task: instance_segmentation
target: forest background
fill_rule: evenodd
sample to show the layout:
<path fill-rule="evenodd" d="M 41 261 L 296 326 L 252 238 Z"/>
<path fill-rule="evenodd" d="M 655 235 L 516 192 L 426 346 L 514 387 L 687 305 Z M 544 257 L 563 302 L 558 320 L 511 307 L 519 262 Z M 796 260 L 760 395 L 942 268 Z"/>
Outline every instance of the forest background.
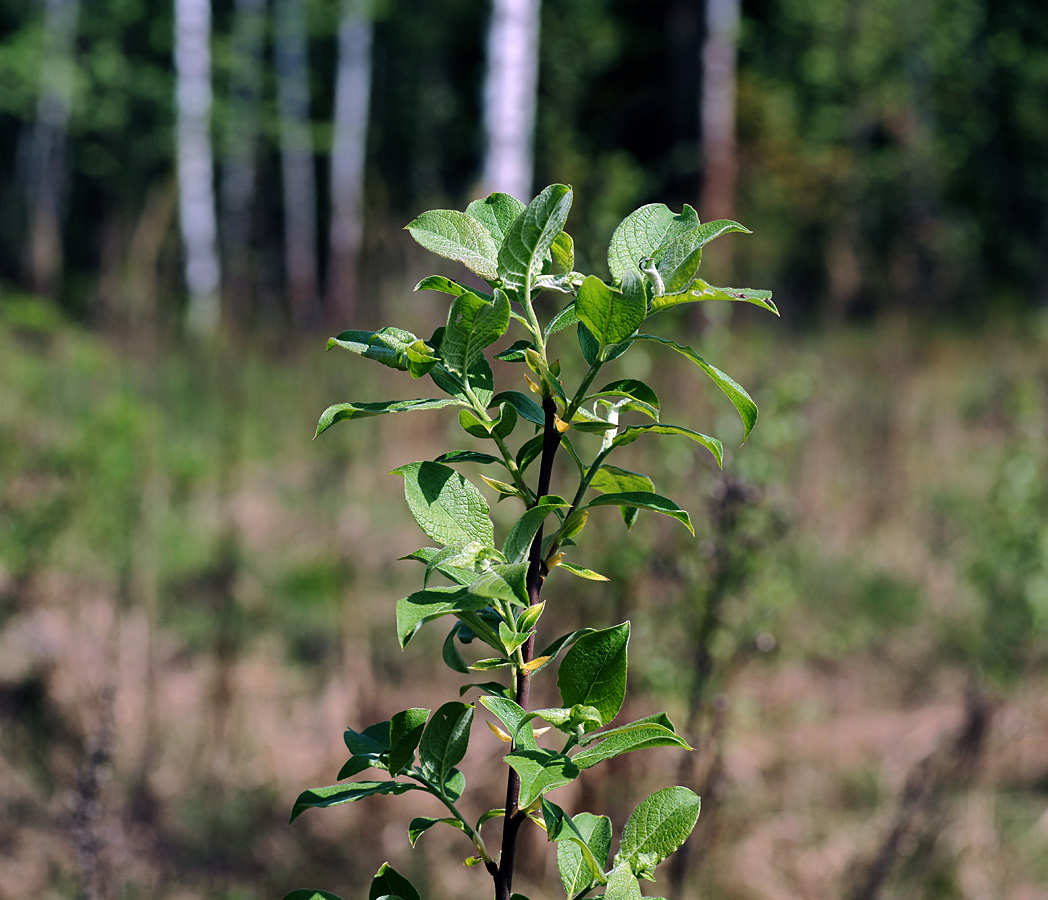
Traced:
<path fill-rule="evenodd" d="M 633 661 L 629 704 L 668 706 L 698 748 L 685 763 L 670 752 L 618 763 L 632 797 L 585 782 L 587 806 L 613 813 L 674 778 L 704 795 L 699 829 L 661 893 L 676 898 L 1048 898 L 1048 20 L 1040 0 L 686 0 L 531 2 L 367 0 L 0 0 L 0 898 L 265 898 L 312 882 L 355 897 L 384 857 L 439 899 L 482 890 L 436 834 L 407 849 L 397 801 L 284 824 L 298 790 L 329 781 L 344 757 L 339 730 L 380 719 L 452 679 L 394 644 L 391 603 L 412 588 L 411 565 L 389 562 L 418 543 L 389 467 L 445 450 L 458 427 L 433 415 L 417 430 L 386 422 L 309 441 L 318 414 L 332 402 L 380 395 L 372 371 L 321 351 L 328 332 L 412 322 L 425 335 L 444 320 L 444 306 L 410 290 L 431 265 L 401 228 L 424 208 L 458 207 L 494 188 L 521 195 L 554 180 L 576 189 L 570 228 L 582 268 L 598 269 L 614 224 L 643 202 L 692 203 L 704 220 L 728 215 L 754 229 L 711 246 L 703 276 L 712 282 L 772 289 L 783 316 L 710 308 L 677 319 L 682 335 L 749 387 L 763 412 L 747 446 L 729 410 L 691 379 L 638 362 L 662 394 L 732 446 L 722 474 L 684 447 L 645 461 L 660 488 L 690 508 L 700 536 L 695 543 L 642 515 L 628 546 L 613 516 L 602 522 L 600 568 L 618 586 L 561 587 L 561 623 L 632 618 L 640 648 L 646 621 L 673 622 L 673 639 Z M 523 891 L 534 898 L 558 896 L 534 834 Z M 478 783 L 477 809 L 499 788 Z"/>

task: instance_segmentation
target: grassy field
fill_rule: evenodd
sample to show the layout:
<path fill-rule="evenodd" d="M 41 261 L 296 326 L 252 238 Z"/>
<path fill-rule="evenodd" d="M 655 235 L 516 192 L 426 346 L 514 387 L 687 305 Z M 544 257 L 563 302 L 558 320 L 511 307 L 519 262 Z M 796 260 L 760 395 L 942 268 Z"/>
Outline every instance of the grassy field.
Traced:
<path fill-rule="evenodd" d="M 592 775 L 558 794 L 558 803 L 609 813 L 620 828 L 627 809 L 651 788 L 678 779 L 703 793 L 703 813 L 683 866 L 654 892 L 707 900 L 1048 898 L 1048 331 L 1043 322 L 1005 323 L 977 334 L 936 331 L 898 319 L 863 328 L 797 337 L 744 318 L 731 335 L 713 326 L 700 339 L 704 355 L 751 389 L 762 417 L 745 448 L 733 409 L 693 372 L 636 353 L 629 374 L 650 377 L 664 399 L 665 420 L 690 423 L 733 444 L 722 474 L 690 442 L 631 445 L 661 490 L 693 513 L 699 537 L 645 513 L 629 538 L 614 511 L 595 523 L 580 561 L 612 577 L 611 585 L 551 579 L 549 635 L 585 622 L 634 621 L 628 714 L 667 708 L 698 748 L 685 762 L 671 749 L 634 754 L 613 762 L 630 787 L 611 794 Z M 147 339 L 98 338 L 31 300 L 0 302 L 0 900 L 71 897 L 256 900 L 315 885 L 355 898 L 383 858 L 414 877 L 432 899 L 488 895 L 484 877 L 458 864 L 470 848 L 434 832 L 409 849 L 404 828 L 415 811 L 404 798 L 380 798 L 284 824 L 299 790 L 331 781 L 345 757 L 341 729 L 374 723 L 406 705 L 435 705 L 453 696 L 462 678 L 436 665 L 439 628 L 400 652 L 392 629 L 392 602 L 417 586 L 414 564 L 393 561 L 424 543 L 401 499 L 401 481 L 382 472 L 469 442 L 452 417 L 434 413 L 342 425 L 311 443 L 317 415 L 333 401 L 384 399 L 387 370 L 310 344 L 204 351 Z M 499 803 L 502 745 L 478 735 L 463 768 L 473 773 L 465 807 L 476 814 Z M 535 900 L 561 895 L 550 856 L 530 834 L 520 890 Z M 652 638 L 656 621 L 673 637 Z"/>

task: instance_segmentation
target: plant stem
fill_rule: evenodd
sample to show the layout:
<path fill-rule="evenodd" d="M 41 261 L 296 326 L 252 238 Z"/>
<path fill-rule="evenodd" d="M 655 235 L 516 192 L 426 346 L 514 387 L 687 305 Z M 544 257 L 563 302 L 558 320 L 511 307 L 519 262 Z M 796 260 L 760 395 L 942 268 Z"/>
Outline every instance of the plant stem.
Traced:
<path fill-rule="evenodd" d="M 508 774 L 502 846 L 498 875 L 495 880 L 496 900 L 510 900 L 514 870 L 516 846 L 519 830 L 527 815 L 518 808 L 520 793 L 520 777 L 511 767 Z M 536 496 L 536 501 L 549 493 L 554 458 L 562 437 L 555 427 L 556 403 L 552 398 L 545 398 L 543 402 L 544 420 L 543 445 Z M 526 584 L 529 597 L 529 604 L 533 606 L 540 602 L 541 590 L 545 575 L 542 559 L 543 530 L 540 526 L 531 546 Z M 530 691 L 530 673 L 523 668 L 517 670 L 516 703 L 524 709 L 528 710 Z M 520 649 L 524 664 L 530 662 L 534 654 L 534 634 Z"/>

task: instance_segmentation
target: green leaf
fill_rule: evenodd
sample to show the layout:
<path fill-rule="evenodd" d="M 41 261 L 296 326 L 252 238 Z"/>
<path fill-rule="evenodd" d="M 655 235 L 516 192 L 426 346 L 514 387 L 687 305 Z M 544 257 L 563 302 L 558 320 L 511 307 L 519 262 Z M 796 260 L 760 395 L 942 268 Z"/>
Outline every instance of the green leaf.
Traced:
<path fill-rule="evenodd" d="M 522 474 L 532 462 L 541 455 L 544 437 L 541 433 L 524 443 L 518 450 L 516 457 L 516 462 Z"/>
<path fill-rule="evenodd" d="M 401 371 L 407 371 L 415 378 L 421 377 L 431 370 L 439 361 L 432 348 L 413 334 L 395 327 L 385 327 L 376 332 L 349 330 L 328 340 L 327 350 L 337 346 Z"/>
<path fill-rule="evenodd" d="M 382 769 L 388 769 L 386 758 L 389 748 L 390 721 L 386 720 L 368 727 L 361 734 L 347 728 L 344 733 L 344 741 L 352 756 L 342 768 L 337 776 L 338 780 L 343 780 L 371 767 Z"/>
<path fill-rule="evenodd" d="M 526 749 L 513 751 L 505 757 L 505 761 L 519 774 L 521 783 L 519 805 L 522 809 L 527 808 L 542 796 L 551 791 L 568 784 L 578 776 L 579 770 L 567 756 L 552 750 L 544 749 Z"/>
<path fill-rule="evenodd" d="M 478 660 L 470 666 L 471 670 L 484 672 L 485 671 L 492 671 L 510 666 L 511 662 L 508 658 L 502 657 L 492 657 Z"/>
<path fill-rule="evenodd" d="M 607 577 L 587 568 L 570 563 L 562 561 L 556 567 L 562 568 L 578 577 L 594 581 L 610 581 Z"/>
<path fill-rule="evenodd" d="M 469 462 L 483 464 L 489 464 L 494 463 L 503 464 L 503 461 L 494 455 L 468 450 L 455 450 L 443 454 L 435 459 L 434 462 L 439 463 L 462 463 Z"/>
<path fill-rule="evenodd" d="M 537 505 L 526 511 L 514 525 L 508 535 L 502 552 L 510 562 L 524 562 L 527 558 L 533 541 L 546 517 L 556 508 L 566 508 L 570 505 L 562 498 L 551 494 L 539 499 Z"/>
<path fill-rule="evenodd" d="M 640 208 L 627 216 L 616 229 L 612 236 L 608 251 L 608 260 L 609 270 L 614 280 L 621 281 L 627 272 L 637 272 L 639 260 L 652 256 L 660 245 L 670 226 L 676 217 L 668 207 L 663 204 L 650 204 Z"/>
<path fill-rule="evenodd" d="M 578 318 L 596 339 L 602 352 L 608 346 L 627 340 L 644 320 L 647 310 L 643 292 L 620 293 L 607 286 L 599 279 L 591 275 L 584 280 L 575 302 L 575 308 Z"/>
<path fill-rule="evenodd" d="M 482 609 L 490 603 L 485 597 L 471 594 L 462 587 L 434 587 L 419 591 L 397 601 L 396 608 L 396 622 L 398 638 L 403 649 L 421 626 L 427 622 L 442 616 L 465 611 Z"/>
<path fill-rule="evenodd" d="M 463 294 L 455 298 L 450 308 L 440 349 L 443 360 L 450 370 L 463 377 L 482 357 L 484 349 L 502 337 L 509 325 L 509 300 L 505 292 L 496 289 L 492 304 L 471 293 Z"/>
<path fill-rule="evenodd" d="M 643 900 L 639 882 L 628 862 L 623 862 L 615 867 L 609 876 L 607 889 L 604 896 L 605 900 Z"/>
<path fill-rule="evenodd" d="M 629 444 L 646 434 L 679 435 L 684 435 L 701 444 L 713 454 L 719 466 L 723 463 L 723 448 L 721 442 L 716 439 L 680 426 L 660 424 L 630 425 L 612 440 L 612 447 L 615 448 Z"/>
<path fill-rule="evenodd" d="M 456 644 L 456 638 L 462 623 L 457 622 L 449 632 L 442 647 L 442 658 L 446 665 L 454 671 L 464 674 L 469 674 L 469 669 Z"/>
<path fill-rule="evenodd" d="M 433 714 L 422 736 L 419 748 L 420 769 L 427 778 L 439 787 L 444 786 L 453 772 L 454 767 L 464 756 L 468 744 L 470 728 L 474 714 L 473 706 L 459 701 L 451 701 L 443 705 Z"/>
<path fill-rule="evenodd" d="M 651 315 L 684 303 L 710 301 L 748 302 L 767 310 L 778 316 L 780 314 L 772 299 L 772 291 L 745 288 L 715 287 L 700 279 L 695 279 L 692 290 L 686 293 L 671 295 L 653 299 L 649 315 Z"/>
<path fill-rule="evenodd" d="M 513 222 L 525 208 L 525 204 L 511 195 L 496 191 L 485 198 L 473 201 L 466 207 L 466 213 L 481 222 L 491 234 L 497 248 L 501 247 L 505 234 Z"/>
<path fill-rule="evenodd" d="M 500 412 L 492 427 L 491 432 L 493 436 L 504 439 L 510 435 L 518 422 L 518 413 L 513 403 L 509 402 L 500 404 Z"/>
<path fill-rule="evenodd" d="M 582 705 L 595 707 L 600 714 L 603 725 L 609 723 L 620 710 L 625 695 L 627 660 L 627 648 L 630 630 L 629 621 L 620 625 L 586 634 L 578 638 L 561 663 L 558 674 L 558 686 L 564 706 Z"/>
<path fill-rule="evenodd" d="M 543 190 L 512 223 L 506 231 L 503 243 L 498 252 L 498 272 L 507 288 L 518 292 L 541 272 L 545 256 L 560 233 L 569 213 L 572 200 L 571 188 L 563 185 L 554 184 Z"/>
<path fill-rule="evenodd" d="M 584 402 L 603 398 L 614 399 L 629 399 L 637 402 L 640 406 L 633 407 L 626 405 L 621 408 L 628 409 L 636 408 L 657 419 L 660 408 L 660 402 L 655 391 L 643 382 L 636 379 L 627 378 L 618 380 L 607 384 L 595 393 L 588 396 Z"/>
<path fill-rule="evenodd" d="M 594 815 L 588 812 L 581 812 L 571 819 L 579 836 L 582 840 L 582 845 L 571 840 L 559 840 L 557 848 L 557 864 L 562 884 L 568 897 L 572 898 L 580 893 L 590 889 L 602 874 L 607 861 L 612 839 L 612 824 L 608 817 Z M 582 849 L 583 844 L 589 851 L 588 856 Z M 593 871 L 596 864 L 596 875 Z"/>
<path fill-rule="evenodd" d="M 544 414 L 541 406 L 526 395 L 517 391 L 502 391 L 491 398 L 491 405 L 506 403 L 510 404 L 522 418 L 539 426 L 544 426 Z"/>
<path fill-rule="evenodd" d="M 430 573 L 430 569 L 434 569 L 457 584 L 465 586 L 469 584 L 475 576 L 475 572 L 471 569 L 463 569 L 441 564 L 435 566 L 431 565 L 438 556 L 445 552 L 446 548 L 441 549 L 435 548 L 421 548 L 402 558 L 404 560 L 411 560 L 423 562 L 427 565 L 427 580 Z"/>
<path fill-rule="evenodd" d="M 547 339 L 552 335 L 561 331 L 579 321 L 574 301 L 556 314 L 546 327 L 545 335 Z"/>
<path fill-rule="evenodd" d="M 526 352 L 528 349 L 535 350 L 535 344 L 531 341 L 522 339 L 516 341 L 508 348 L 494 355 L 497 360 L 508 362 L 526 362 Z"/>
<path fill-rule="evenodd" d="M 595 629 L 587 628 L 573 631 L 559 637 L 539 653 L 538 656 L 546 656 L 551 658 L 551 660 L 566 648 L 572 645 L 583 636 L 596 633 Z"/>
<path fill-rule="evenodd" d="M 369 900 L 377 900 L 384 896 L 392 896 L 399 897 L 403 900 L 421 900 L 419 893 L 409 881 L 386 862 L 384 862 L 372 880 L 369 891 Z"/>
<path fill-rule="evenodd" d="M 433 275 L 425 278 L 415 286 L 414 291 L 427 290 L 432 290 L 456 296 L 467 293 L 473 293 L 490 302 L 492 297 L 484 293 L 443 276 Z"/>
<path fill-rule="evenodd" d="M 605 464 L 599 469 L 590 483 L 590 487 L 602 493 L 631 492 L 654 492 L 654 486 L 650 478 L 639 473 Z M 632 527 L 636 520 L 639 510 L 635 507 L 622 506 L 621 511 L 625 522 L 628 529 Z"/>
<path fill-rule="evenodd" d="M 554 260 L 563 273 L 570 273 L 574 265 L 574 247 L 572 237 L 565 232 L 561 231 L 556 237 L 553 242 L 550 249 Z"/>
<path fill-rule="evenodd" d="M 467 374 L 469 384 L 475 398 L 485 408 L 490 401 L 493 391 L 493 373 L 487 360 L 482 356 Z M 462 405 L 472 406 L 473 400 L 466 392 L 463 379 L 442 366 L 437 366 L 428 373 L 439 388 L 462 402 Z M 437 330 L 443 340 L 444 326 Z"/>
<path fill-rule="evenodd" d="M 481 696 L 480 703 L 498 718 L 506 727 L 507 733 L 514 738 L 514 747 L 522 749 L 537 749 L 533 729 L 529 727 L 521 728 L 528 716 L 527 712 L 512 700 L 497 696 Z"/>
<path fill-rule="evenodd" d="M 486 280 L 493 281 L 498 280 L 498 248 L 490 231 L 473 216 L 454 210 L 432 210 L 423 213 L 405 227 L 412 237 L 422 246 L 440 256 L 460 262 Z"/>
<path fill-rule="evenodd" d="M 409 842 L 413 848 L 419 837 L 433 826 L 439 823 L 447 824 L 457 828 L 463 831 L 463 824 L 458 820 L 451 817 L 442 818 L 426 817 L 416 817 L 411 820 L 408 827 Z"/>
<path fill-rule="evenodd" d="M 329 892 L 319 890 L 301 889 L 286 894 L 283 900 L 343 900 L 339 896 Z"/>
<path fill-rule="evenodd" d="M 390 730 L 389 771 L 394 774 L 411 765 L 414 759 L 414 752 L 422 736 L 430 710 L 422 708 L 412 708 L 392 715 L 390 722 Z"/>
<path fill-rule="evenodd" d="M 604 494 L 587 503 L 583 509 L 599 506 L 614 505 L 655 511 L 671 517 L 681 522 L 694 536 L 694 530 L 689 515 L 671 500 L 658 494 L 646 492 L 625 492 Z"/>
<path fill-rule="evenodd" d="M 455 803 L 461 797 L 464 792 L 466 784 L 465 776 L 458 769 L 452 768 L 448 774 L 442 786 L 445 797 Z"/>
<path fill-rule="evenodd" d="M 442 408 L 460 402 L 452 398 L 418 399 L 360 403 L 344 403 L 331 406 L 324 411 L 319 420 L 314 439 L 336 423 L 347 420 L 365 418 L 393 413 L 417 411 Z"/>
<path fill-rule="evenodd" d="M 494 599 L 527 606 L 529 601 L 526 584 L 527 563 L 521 562 L 493 565 L 470 584 L 468 590 L 470 594 L 483 598 Z"/>
<path fill-rule="evenodd" d="M 744 443 L 755 423 L 758 415 L 757 406 L 744 388 L 727 375 L 707 362 L 690 347 L 680 345 L 671 340 L 651 335 L 638 335 L 636 339 L 656 342 L 670 347 L 696 364 L 711 378 L 730 400 L 737 410 L 744 424 Z"/>
<path fill-rule="evenodd" d="M 635 723 L 609 732 L 605 739 L 588 747 L 571 758 L 580 769 L 585 769 L 626 752 L 663 746 L 677 746 L 688 750 L 692 749 L 686 742 L 672 731 L 660 725 L 652 723 Z"/>
<path fill-rule="evenodd" d="M 657 254 L 658 260 L 657 268 L 664 287 L 663 294 L 673 294 L 683 291 L 693 282 L 701 260 L 702 248 L 718 236 L 731 232 L 750 233 L 749 229 L 732 220 L 719 220 L 698 224 L 696 216 L 695 226 L 687 229 L 674 238 L 668 231 Z"/>
<path fill-rule="evenodd" d="M 465 543 L 472 541 L 493 547 L 494 529 L 489 516 L 489 506 L 482 494 L 472 483 L 449 467 L 435 462 L 413 462 L 397 468 L 391 474 L 401 474 L 405 480 L 405 495 L 411 512 L 422 530 L 431 538 L 443 544 Z"/>
<path fill-rule="evenodd" d="M 381 782 L 356 782 L 345 785 L 339 784 L 307 790 L 300 794 L 293 807 L 290 821 L 294 821 L 305 810 L 313 808 L 323 808 L 344 803 L 356 801 L 377 794 L 400 794 L 419 787 L 408 783 L 391 781 Z"/>
<path fill-rule="evenodd" d="M 678 786 L 665 788 L 654 793 L 640 803 L 628 820 L 624 828 L 616 861 L 628 862 L 634 871 L 651 872 L 656 865 L 682 846 L 694 827 L 700 811 L 700 798 L 689 789 Z"/>

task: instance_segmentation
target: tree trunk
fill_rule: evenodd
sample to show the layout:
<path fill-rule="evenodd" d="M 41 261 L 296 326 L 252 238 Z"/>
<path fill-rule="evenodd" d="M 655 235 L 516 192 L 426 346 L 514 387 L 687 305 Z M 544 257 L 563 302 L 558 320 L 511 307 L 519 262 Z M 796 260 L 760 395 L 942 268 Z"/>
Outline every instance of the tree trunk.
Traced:
<path fill-rule="evenodd" d="M 706 38 L 703 49 L 701 110 L 702 146 L 705 163 L 700 208 L 704 220 L 730 217 L 733 212 L 737 166 L 735 140 L 736 74 L 737 42 L 740 18 L 740 0 L 706 0 Z"/>
<path fill-rule="evenodd" d="M 221 186 L 222 210 L 222 241 L 226 280 L 225 295 L 229 317 L 239 325 L 248 325 L 253 312 L 254 275 L 252 261 L 252 214 L 254 205 L 257 170 L 256 158 L 262 73 L 262 57 L 265 33 L 266 0 L 236 0 L 232 30 L 232 51 L 228 121 Z"/>
<path fill-rule="evenodd" d="M 343 0 L 339 34 L 334 129 L 331 165 L 331 197 L 330 254 L 327 289 L 327 319 L 332 326 L 345 327 L 355 320 L 360 287 L 360 268 L 363 237 L 365 166 L 372 63 L 372 41 L 371 0 Z"/>
<path fill-rule="evenodd" d="M 494 0 L 488 38 L 487 55 L 488 65 L 484 96 L 484 121 L 486 152 L 482 181 L 484 192 L 504 191 L 526 202 L 531 198 L 533 175 L 533 148 L 538 76 L 540 13 L 540 0 Z"/>
<path fill-rule="evenodd" d="M 219 293 L 220 267 L 218 255 L 212 148 L 209 130 L 209 121 L 212 102 L 210 44 L 211 13 L 209 0 L 175 0 L 175 48 L 179 202 L 185 261 L 185 279 L 189 295 L 188 326 L 201 334 L 212 334 L 218 326 L 220 313 Z"/>
<path fill-rule="evenodd" d="M 73 54 L 81 0 L 46 0 L 44 27 L 44 46 L 41 59 L 40 88 L 37 116 L 31 140 L 27 183 L 30 281 L 34 292 L 53 297 L 57 292 L 62 269 L 61 212 L 66 173 L 65 156 L 73 76 Z"/>
<path fill-rule="evenodd" d="M 315 174 L 309 118 L 309 92 L 304 0 L 276 0 L 276 26 L 275 39 L 281 155 L 284 201 L 285 259 L 288 292 L 293 324 L 299 329 L 317 326 L 320 320 L 317 275 L 316 197 Z"/>

